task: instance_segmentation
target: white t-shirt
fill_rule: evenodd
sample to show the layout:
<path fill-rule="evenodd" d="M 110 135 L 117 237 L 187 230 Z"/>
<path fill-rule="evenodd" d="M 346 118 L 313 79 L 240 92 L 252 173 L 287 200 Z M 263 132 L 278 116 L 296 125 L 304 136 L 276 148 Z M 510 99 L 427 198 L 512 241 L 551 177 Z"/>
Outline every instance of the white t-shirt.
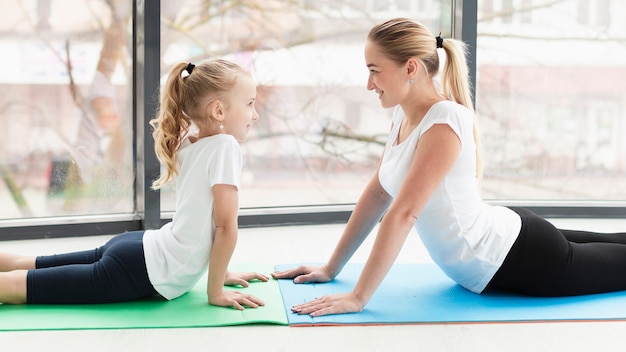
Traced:
<path fill-rule="evenodd" d="M 415 224 L 415 228 L 433 260 L 450 278 L 470 291 L 477 293 L 482 292 L 503 262 L 521 229 L 521 218 L 509 208 L 487 205 L 482 199 L 479 193 L 476 175 L 476 147 L 473 134 L 473 113 L 463 106 L 451 101 L 442 101 L 432 106 L 420 123 L 402 143 L 395 145 L 404 114 L 401 108 L 397 107 L 393 115 L 393 127 L 386 145 L 379 173 L 379 179 L 382 186 L 391 196 L 396 197 L 403 183 L 414 157 L 416 146 L 421 136 L 435 124 L 448 124 L 461 140 L 461 151 L 452 168 L 435 190 Z"/>
<path fill-rule="evenodd" d="M 159 229 L 146 231 L 143 239 L 147 270 L 150 280 L 156 291 L 168 300 L 176 298 L 190 290 L 204 274 L 208 268 L 209 257 L 215 232 L 215 225 L 213 217 L 214 198 L 212 192 L 212 187 L 217 184 L 229 184 L 240 188 L 242 165 L 241 148 L 233 136 L 225 134 L 220 134 L 203 138 L 192 144 L 186 138 L 178 153 L 179 171 L 175 181 L 176 189 L 176 212 L 172 220 Z"/>

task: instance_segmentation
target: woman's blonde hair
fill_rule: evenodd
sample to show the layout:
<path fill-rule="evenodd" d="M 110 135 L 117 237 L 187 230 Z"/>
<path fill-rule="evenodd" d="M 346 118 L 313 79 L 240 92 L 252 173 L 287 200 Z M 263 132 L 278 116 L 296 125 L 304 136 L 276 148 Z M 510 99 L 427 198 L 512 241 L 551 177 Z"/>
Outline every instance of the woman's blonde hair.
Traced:
<path fill-rule="evenodd" d="M 205 125 L 211 117 L 208 113 L 208 107 L 215 99 L 227 104 L 227 93 L 235 86 L 240 75 L 249 73 L 237 64 L 221 59 L 214 59 L 194 66 L 188 63 L 179 63 L 173 66 L 170 71 L 161 95 L 160 105 L 157 116 L 149 122 L 154 129 L 152 134 L 154 139 L 156 156 L 164 168 L 159 178 L 153 182 L 152 189 L 159 189 L 171 181 L 178 172 L 177 152 L 183 139 L 187 134 L 193 122 L 199 126 Z"/>
<path fill-rule="evenodd" d="M 431 78 L 436 76 L 439 71 L 440 62 L 437 50 L 438 46 L 438 39 L 424 26 L 410 19 L 404 18 L 396 18 L 375 26 L 369 32 L 368 39 L 375 44 L 385 53 L 387 57 L 400 65 L 404 65 L 410 58 L 416 58 L 422 62 Z M 468 66 L 466 60 L 467 49 L 466 44 L 458 40 L 445 38 L 445 40 L 439 40 L 446 55 L 441 81 L 442 91 L 445 98 L 457 102 L 474 112 L 469 76 Z M 477 161 L 477 177 L 482 176 L 482 152 L 480 135 L 476 121 L 474 121 L 474 137 L 477 149 L 476 153 Z"/>

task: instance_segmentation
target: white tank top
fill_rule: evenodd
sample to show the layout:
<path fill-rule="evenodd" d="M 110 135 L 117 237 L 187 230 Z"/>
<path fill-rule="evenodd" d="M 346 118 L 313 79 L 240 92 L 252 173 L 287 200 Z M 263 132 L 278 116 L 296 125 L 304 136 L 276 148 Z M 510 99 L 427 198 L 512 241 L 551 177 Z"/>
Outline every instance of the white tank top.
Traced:
<path fill-rule="evenodd" d="M 461 150 L 458 158 L 451 169 L 434 192 L 416 221 L 415 228 L 433 260 L 450 278 L 470 291 L 477 293 L 482 292 L 503 262 L 521 229 L 521 218 L 509 208 L 487 205 L 480 197 L 476 175 L 476 147 L 473 134 L 473 113 L 463 106 L 451 101 L 442 101 L 432 106 L 423 119 L 406 140 L 396 146 L 395 144 L 404 115 L 399 105 L 393 113 L 393 127 L 386 145 L 379 173 L 379 179 L 382 186 L 392 197 L 396 197 L 404 181 L 412 161 L 418 140 L 435 124 L 448 124 L 461 140 Z"/>

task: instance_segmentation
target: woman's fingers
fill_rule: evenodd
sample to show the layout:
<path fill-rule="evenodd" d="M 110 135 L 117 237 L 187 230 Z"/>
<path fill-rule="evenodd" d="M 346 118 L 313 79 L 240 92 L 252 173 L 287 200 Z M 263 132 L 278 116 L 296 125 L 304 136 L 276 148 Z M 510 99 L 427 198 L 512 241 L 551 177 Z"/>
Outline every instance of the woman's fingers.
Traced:
<path fill-rule="evenodd" d="M 277 271 L 271 274 L 276 279 L 292 279 L 303 274 L 306 274 L 311 272 L 312 271 L 308 268 L 304 266 L 300 266 L 295 268 L 282 271 Z"/>
<path fill-rule="evenodd" d="M 273 278 L 278 279 L 293 279 L 294 283 L 299 284 L 303 283 L 320 282 L 327 282 L 333 280 L 324 269 L 324 267 L 318 266 L 299 266 L 299 267 L 283 271 L 277 271 L 272 274 Z"/>
<path fill-rule="evenodd" d="M 335 294 L 321 297 L 305 303 L 292 307 L 292 312 L 303 315 L 306 314 L 313 316 L 319 316 L 331 314 L 337 314 L 359 312 L 362 310 L 362 305 L 356 299 L 352 293 L 348 293 L 346 294 Z"/>
<path fill-rule="evenodd" d="M 322 316 L 320 315 L 333 314 L 335 309 L 335 308 L 331 302 L 321 300 L 317 300 L 309 303 L 310 304 L 305 304 L 292 308 L 293 312 L 301 315 Z"/>

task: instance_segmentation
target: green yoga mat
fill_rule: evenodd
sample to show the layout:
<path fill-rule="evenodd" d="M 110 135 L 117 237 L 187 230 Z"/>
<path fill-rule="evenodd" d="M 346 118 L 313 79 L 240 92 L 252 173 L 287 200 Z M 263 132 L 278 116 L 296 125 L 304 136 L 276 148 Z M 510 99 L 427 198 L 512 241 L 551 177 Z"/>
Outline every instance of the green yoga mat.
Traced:
<path fill-rule="evenodd" d="M 237 287 L 226 287 L 257 296 L 265 302 L 265 306 L 254 309 L 250 308 L 240 311 L 233 308 L 209 306 L 206 297 L 206 276 L 189 292 L 171 302 L 159 297 L 155 297 L 139 301 L 113 304 L 85 305 L 0 305 L 0 331 L 35 330 L 107 329 L 159 328 L 228 326 L 259 323 L 283 325 L 287 325 L 287 319 L 277 281 L 272 279 L 267 282 L 252 282 L 247 288 Z M 269 275 L 274 269 L 272 265 L 238 265 L 231 268 L 235 271 L 255 271 Z"/>

